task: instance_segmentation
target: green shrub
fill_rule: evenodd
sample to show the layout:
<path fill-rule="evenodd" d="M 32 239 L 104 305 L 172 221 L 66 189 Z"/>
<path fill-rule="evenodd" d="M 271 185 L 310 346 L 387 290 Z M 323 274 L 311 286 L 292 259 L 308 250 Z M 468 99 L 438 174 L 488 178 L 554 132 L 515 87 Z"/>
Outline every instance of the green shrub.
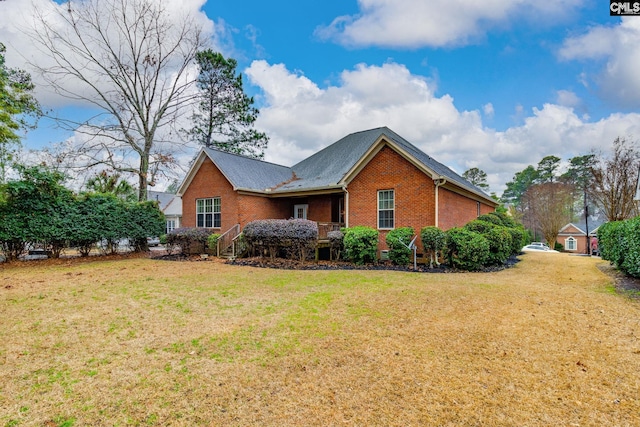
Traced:
<path fill-rule="evenodd" d="M 482 235 L 489 242 L 489 256 L 486 262 L 489 265 L 498 265 L 502 264 L 508 259 L 511 254 L 512 244 L 512 237 L 507 228 L 494 222 L 488 222 L 484 220 L 478 219 L 466 224 L 464 228 Z M 491 215 L 486 215 L 486 217 Z"/>
<path fill-rule="evenodd" d="M 426 256 L 428 254 L 430 258 L 430 268 L 432 268 L 434 262 L 438 265 L 440 264 L 438 260 L 438 253 L 442 254 L 443 249 L 445 248 L 446 238 L 445 232 L 434 226 L 429 226 L 421 229 L 420 236 Z"/>
<path fill-rule="evenodd" d="M 164 215 L 158 207 L 158 203 L 154 201 L 146 201 L 142 202 L 122 202 L 125 206 L 125 214 L 123 228 L 124 237 L 128 239 L 133 248 L 136 252 L 148 250 L 147 237 L 159 236 L 165 229 L 166 220 Z"/>
<path fill-rule="evenodd" d="M 511 251 L 511 255 L 519 254 L 522 248 L 526 243 L 526 238 L 527 234 L 522 225 L 511 228 L 506 228 L 511 235 L 512 240 Z"/>
<path fill-rule="evenodd" d="M 397 265 L 406 265 L 410 263 L 412 259 L 412 251 L 408 247 L 415 234 L 413 228 L 409 227 L 399 227 L 388 232 L 386 236 L 386 243 L 390 249 L 389 253 L 389 257 L 392 262 Z"/>
<path fill-rule="evenodd" d="M 613 221 L 601 225 L 598 229 L 598 245 L 602 259 L 607 260 L 617 267 L 622 266 L 627 251 L 626 244 L 624 237 L 624 233 L 625 223 L 622 221 Z"/>
<path fill-rule="evenodd" d="M 502 226 L 504 225 L 501 217 L 492 213 L 488 213 L 490 214 L 484 214 L 480 216 L 478 216 L 476 220 L 487 222 L 488 222 L 494 225 L 498 225 Z"/>
<path fill-rule="evenodd" d="M 490 256 L 489 242 L 480 234 L 464 228 L 452 228 L 446 232 L 447 239 L 446 250 L 448 262 L 452 267 L 470 271 L 475 271 L 481 269 L 486 263 Z"/>
<path fill-rule="evenodd" d="M 620 265 L 618 267 L 627 274 L 634 277 L 640 277 L 640 216 L 632 219 L 624 221 L 624 224 L 622 228 L 623 236 L 623 247 L 626 254 Z"/>
<path fill-rule="evenodd" d="M 363 264 L 376 261 L 377 257 L 378 231 L 370 227 L 364 226 L 355 226 L 344 230 L 344 241 L 345 257 L 352 262 L 359 264 Z"/>
<path fill-rule="evenodd" d="M 209 250 L 213 255 L 217 255 L 217 244 L 220 237 L 220 234 L 216 233 L 212 233 L 214 234 L 209 235 L 207 239 L 207 246 Z"/>

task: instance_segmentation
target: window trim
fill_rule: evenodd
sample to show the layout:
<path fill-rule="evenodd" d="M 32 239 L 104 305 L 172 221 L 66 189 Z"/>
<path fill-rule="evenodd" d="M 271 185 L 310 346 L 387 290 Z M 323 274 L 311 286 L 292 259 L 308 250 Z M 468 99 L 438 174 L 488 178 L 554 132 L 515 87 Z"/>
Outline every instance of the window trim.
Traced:
<path fill-rule="evenodd" d="M 177 228 L 176 226 L 177 224 L 175 219 L 173 218 L 171 219 L 166 219 L 165 224 L 165 230 L 166 234 L 170 233 L 171 232 Z"/>
<path fill-rule="evenodd" d="M 377 190 L 377 228 L 380 230 L 393 230 L 395 227 L 395 189 L 385 189 L 383 190 Z M 392 208 L 381 209 L 380 205 L 382 193 L 390 193 L 392 197 Z M 382 227 L 380 213 L 383 212 L 391 212 L 391 227 Z M 389 218 L 385 218 L 384 221 L 389 221 Z"/>
<path fill-rule="evenodd" d="M 572 251 L 576 251 L 578 250 L 577 243 L 578 241 L 573 236 L 569 236 L 569 237 L 565 239 L 565 249 L 568 250 Z M 569 248 L 569 242 L 571 242 L 573 247 L 571 248 Z"/>
<path fill-rule="evenodd" d="M 305 203 L 301 204 L 295 204 L 294 207 L 293 218 L 298 219 L 308 219 L 308 214 L 309 204 Z M 302 209 L 303 213 L 303 215 L 302 216 L 298 216 L 298 209 Z"/>
<path fill-rule="evenodd" d="M 206 228 L 221 229 L 221 197 L 211 197 L 209 198 L 204 198 L 196 199 L 196 228 Z M 207 227 L 207 220 L 210 215 L 210 222 L 211 226 Z M 210 201 L 210 206 L 208 206 L 207 201 Z M 200 221 L 200 216 L 202 216 L 202 221 Z M 201 205 L 203 209 L 201 210 Z"/>

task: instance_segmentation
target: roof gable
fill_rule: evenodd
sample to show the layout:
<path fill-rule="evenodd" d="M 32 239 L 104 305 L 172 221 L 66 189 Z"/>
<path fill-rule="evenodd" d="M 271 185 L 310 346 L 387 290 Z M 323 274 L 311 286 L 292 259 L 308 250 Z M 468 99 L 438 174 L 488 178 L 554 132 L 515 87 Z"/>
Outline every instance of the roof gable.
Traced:
<path fill-rule="evenodd" d="M 259 192 L 266 192 L 285 182 L 291 181 L 294 177 L 293 172 L 291 168 L 248 157 L 225 152 L 219 150 L 207 148 L 203 148 L 198 155 L 183 182 L 178 190 L 177 194 L 181 196 L 188 186 L 204 161 L 207 159 L 211 160 L 229 182 L 232 186 L 234 190 L 241 190 Z"/>

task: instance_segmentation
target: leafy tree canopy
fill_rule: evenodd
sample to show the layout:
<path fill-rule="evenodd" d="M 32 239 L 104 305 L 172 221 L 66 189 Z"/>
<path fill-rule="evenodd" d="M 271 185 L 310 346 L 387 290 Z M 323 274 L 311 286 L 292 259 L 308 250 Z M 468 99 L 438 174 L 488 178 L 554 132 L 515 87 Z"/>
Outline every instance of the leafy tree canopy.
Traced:
<path fill-rule="evenodd" d="M 85 187 L 90 191 L 98 193 L 105 193 L 112 194 L 124 200 L 132 202 L 137 200 L 137 194 L 135 188 L 125 180 L 121 179 L 121 175 L 117 174 L 109 175 L 106 171 L 102 171 L 88 180 Z"/>
<path fill-rule="evenodd" d="M 6 46 L 0 42 L 0 183 L 5 181 L 6 169 L 12 160 L 15 150 L 20 144 L 20 137 L 17 131 L 34 127 L 35 123 L 30 123 L 29 118 L 36 118 L 42 113 L 39 104 L 32 94 L 34 87 L 29 74 L 22 70 L 8 68 L 5 63 Z"/>

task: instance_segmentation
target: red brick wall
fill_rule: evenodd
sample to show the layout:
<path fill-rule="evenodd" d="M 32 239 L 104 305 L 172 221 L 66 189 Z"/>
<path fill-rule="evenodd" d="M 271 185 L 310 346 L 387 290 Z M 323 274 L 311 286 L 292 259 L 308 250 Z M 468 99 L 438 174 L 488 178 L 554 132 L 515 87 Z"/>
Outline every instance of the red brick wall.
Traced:
<path fill-rule="evenodd" d="M 318 222 L 331 222 L 332 216 L 332 199 L 330 195 L 321 196 L 309 197 L 308 201 L 309 206 L 308 213 L 308 219 Z"/>
<path fill-rule="evenodd" d="M 197 172 L 182 198 L 183 202 L 182 226 L 187 227 L 196 227 L 196 199 L 219 197 L 221 198 L 221 228 L 215 230 L 223 232 L 227 230 L 238 222 L 238 196 L 232 186 L 213 163 L 207 158 Z"/>
<path fill-rule="evenodd" d="M 377 229 L 377 191 L 393 189 L 395 205 L 394 220 L 396 228 L 407 226 L 413 227 L 415 233 L 419 233 L 422 227 L 435 224 L 435 210 L 434 181 L 389 147 L 384 147 L 363 169 L 348 185 L 349 197 L 349 226 L 363 225 L 372 227 Z M 379 249 L 387 249 L 385 239 L 387 231 L 380 230 Z"/>
<path fill-rule="evenodd" d="M 271 199 L 264 197 L 248 195 L 241 195 L 238 197 L 239 205 L 238 223 L 243 227 L 250 221 L 261 219 L 286 219 L 291 218 L 293 210 L 289 199 Z"/>
<path fill-rule="evenodd" d="M 462 195 L 453 192 L 441 187 L 438 189 L 439 207 L 439 213 L 438 224 L 439 228 L 446 230 L 455 227 L 460 227 L 473 220 L 478 217 L 478 212 L 477 201 L 468 198 Z M 487 214 L 496 210 L 491 206 L 481 203 L 480 206 L 480 215 Z"/>

